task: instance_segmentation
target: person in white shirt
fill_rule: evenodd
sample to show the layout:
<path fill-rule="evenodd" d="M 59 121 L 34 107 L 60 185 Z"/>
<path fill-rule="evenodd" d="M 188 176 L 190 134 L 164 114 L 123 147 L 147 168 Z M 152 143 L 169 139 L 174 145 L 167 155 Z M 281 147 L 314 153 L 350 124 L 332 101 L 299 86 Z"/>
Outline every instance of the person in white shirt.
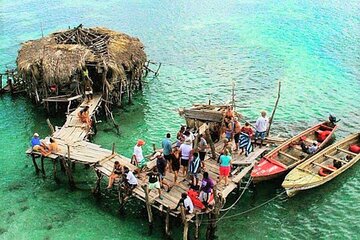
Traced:
<path fill-rule="evenodd" d="M 265 140 L 266 132 L 268 127 L 269 121 L 268 117 L 266 117 L 266 111 L 261 111 L 261 115 L 257 120 L 255 126 L 255 130 L 256 130 L 255 134 L 254 145 L 256 145 L 258 139 L 260 136 L 261 141 L 259 146 L 262 147 L 263 143 L 264 138 Z"/>
<path fill-rule="evenodd" d="M 132 191 L 136 188 L 138 184 L 138 180 L 137 179 L 133 173 L 134 172 L 130 171 L 128 167 L 124 167 L 125 183 L 125 189 L 126 197 L 123 199 L 126 200 L 132 195 Z"/>
<path fill-rule="evenodd" d="M 143 156 L 142 151 L 142 147 L 145 143 L 145 141 L 140 139 L 139 139 L 134 147 L 134 151 L 133 154 L 132 159 L 134 163 L 134 165 L 138 166 L 141 170 L 146 164 L 146 160 Z"/>
<path fill-rule="evenodd" d="M 182 143 L 179 149 L 180 151 L 181 163 L 182 168 L 183 166 L 182 174 L 183 172 L 183 176 L 186 176 L 188 169 L 189 161 L 192 149 L 191 141 L 188 137 L 188 140 L 187 138 L 183 144 Z"/>
<path fill-rule="evenodd" d="M 178 203 L 175 209 L 173 210 L 177 211 L 178 207 L 182 204 L 184 207 L 186 211 L 186 214 L 190 214 L 193 213 L 194 207 L 194 206 L 191 199 L 190 198 L 187 194 L 188 193 L 182 193 L 181 196 L 181 198 Z"/>

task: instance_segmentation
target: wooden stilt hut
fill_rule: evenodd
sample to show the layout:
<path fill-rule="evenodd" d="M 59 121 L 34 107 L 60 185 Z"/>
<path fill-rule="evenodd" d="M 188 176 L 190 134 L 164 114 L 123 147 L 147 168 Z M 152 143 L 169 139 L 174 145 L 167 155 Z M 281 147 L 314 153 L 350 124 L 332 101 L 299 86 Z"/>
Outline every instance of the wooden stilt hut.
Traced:
<path fill-rule="evenodd" d="M 18 73 L 26 84 L 26 91 L 30 98 L 37 103 L 43 103 L 48 107 L 48 102 L 65 102 L 76 99 L 77 97 L 81 98 L 84 94 L 84 81 L 87 74 L 92 81 L 92 87 L 95 94 L 102 94 L 105 102 L 120 105 L 123 101 L 123 97 L 127 98 L 128 102 L 132 102 L 132 95 L 133 91 L 142 88 L 142 78 L 144 65 L 147 60 L 143 45 L 138 38 L 131 37 L 123 33 L 116 32 L 105 28 L 84 28 L 81 24 L 77 27 L 69 30 L 57 32 L 37 40 L 33 40 L 23 43 L 17 58 Z"/>

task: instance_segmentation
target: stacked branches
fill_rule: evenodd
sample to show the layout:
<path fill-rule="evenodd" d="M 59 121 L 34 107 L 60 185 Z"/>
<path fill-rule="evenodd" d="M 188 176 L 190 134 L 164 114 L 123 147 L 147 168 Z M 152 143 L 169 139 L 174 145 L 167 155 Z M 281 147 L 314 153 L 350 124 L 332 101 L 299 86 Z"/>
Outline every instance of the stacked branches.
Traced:
<path fill-rule="evenodd" d="M 27 93 L 38 102 L 47 97 L 50 93 L 49 87 L 56 84 L 60 91 L 56 94 L 75 94 L 75 90 L 69 88 L 69 85 L 75 81 L 81 85 L 82 77 L 82 72 L 87 68 L 92 67 L 95 74 L 94 85 L 103 86 L 95 90 L 95 92 L 101 91 L 106 99 L 121 104 L 121 100 L 123 93 L 127 93 L 130 102 L 133 90 L 141 88 L 142 82 L 143 67 L 146 61 L 146 56 L 143 45 L 138 38 L 134 38 L 122 33 L 99 27 L 93 28 L 83 28 L 81 25 L 76 28 L 69 30 L 54 33 L 41 39 L 24 42 L 18 54 L 17 61 L 18 72 L 27 83 Z M 76 91 L 77 94 L 81 93 L 81 88 L 77 86 Z"/>

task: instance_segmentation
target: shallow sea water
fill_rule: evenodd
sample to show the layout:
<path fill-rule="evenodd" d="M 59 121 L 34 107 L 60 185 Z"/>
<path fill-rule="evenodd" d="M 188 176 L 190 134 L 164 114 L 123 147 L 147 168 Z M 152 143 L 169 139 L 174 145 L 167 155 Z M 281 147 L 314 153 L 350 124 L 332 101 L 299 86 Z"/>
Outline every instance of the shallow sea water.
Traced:
<path fill-rule="evenodd" d="M 275 100 L 278 80 L 282 82 L 281 98 L 273 127 L 274 132 L 290 136 L 325 118 L 331 112 L 341 119 L 340 126 L 336 134 L 338 138 L 359 130 L 360 62 L 360 1 L 345 1 L 212 1 L 201 2 L 173 1 L 93 1 L 85 3 L 81 1 L 20 1 L 0 0 L 0 71 L 13 66 L 21 42 L 41 37 L 41 27 L 45 34 L 82 23 L 86 26 L 103 26 L 139 37 L 144 44 L 149 58 L 163 63 L 159 77 L 147 80 L 144 91 L 136 94 L 134 104 L 115 111 L 115 116 L 121 127 L 121 134 L 117 135 L 109 121 L 99 124 L 99 131 L 93 142 L 108 148 L 115 142 L 117 152 L 129 156 L 137 138 L 146 139 L 146 152 L 151 152 L 151 143 L 159 144 L 164 134 L 169 131 L 175 134 L 178 127 L 183 121 L 178 115 L 176 109 L 182 106 L 189 106 L 194 102 L 207 102 L 209 98 L 216 103 L 229 101 L 232 81 L 236 83 L 236 98 L 238 108 L 248 120 L 255 120 L 261 108 L 271 111 Z M 45 180 L 35 175 L 31 161 L 24 153 L 33 132 L 38 132 L 43 136 L 49 134 L 42 109 L 34 106 L 25 97 L 0 96 L 0 160 L 0 239 L 158 239 L 163 237 L 162 230 L 163 221 L 157 215 L 154 234 L 148 237 L 146 216 L 141 203 L 134 201 L 127 206 L 128 213 L 122 217 L 118 217 L 116 196 L 104 194 L 100 202 L 93 198 L 90 191 L 96 180 L 94 172 L 78 166 L 75 173 L 78 190 L 70 191 L 67 186 L 65 177 L 59 172 L 62 182 L 56 185 L 51 176 L 51 164 L 47 162 L 46 167 L 49 176 Z M 326 185 L 300 194 L 290 199 L 283 195 L 266 205 L 248 213 L 220 221 L 217 233 L 220 239 L 359 239 L 360 193 L 360 166 L 356 165 L 345 173 Z M 248 210 L 278 195 L 283 191 L 276 181 L 259 185 L 255 190 L 247 192 L 242 200 L 230 211 L 229 216 Z M 174 239 L 181 239 L 179 223 L 173 222 Z M 64 115 L 50 118 L 55 125 L 63 125 Z M 237 198 L 233 195 L 227 202 L 231 203 Z"/>

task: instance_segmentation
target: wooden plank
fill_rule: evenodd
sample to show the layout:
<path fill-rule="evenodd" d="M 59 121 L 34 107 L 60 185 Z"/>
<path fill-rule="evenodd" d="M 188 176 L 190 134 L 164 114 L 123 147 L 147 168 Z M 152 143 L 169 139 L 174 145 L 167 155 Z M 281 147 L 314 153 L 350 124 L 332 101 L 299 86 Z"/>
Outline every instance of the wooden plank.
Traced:
<path fill-rule="evenodd" d="M 279 151 L 279 153 L 283 155 L 296 161 L 297 161 L 301 160 L 297 158 L 282 151 Z"/>
<path fill-rule="evenodd" d="M 243 177 L 245 177 L 247 173 L 249 173 L 253 167 L 255 163 L 254 161 L 250 166 L 245 167 L 241 172 L 234 177 L 233 176 L 232 181 L 235 183 L 239 183 Z"/>
<path fill-rule="evenodd" d="M 333 172 L 337 170 L 328 167 L 322 164 L 316 163 L 317 162 L 312 162 L 312 164 L 313 164 L 320 167 L 328 170 Z"/>
<path fill-rule="evenodd" d="M 339 161 L 345 164 L 349 163 L 348 162 L 339 158 L 337 158 L 333 156 L 325 154 L 324 156 L 328 158 L 330 158 L 334 160 Z"/>
<path fill-rule="evenodd" d="M 337 150 L 338 150 L 345 153 L 355 156 L 357 156 L 357 154 L 352 152 L 338 147 Z"/>

